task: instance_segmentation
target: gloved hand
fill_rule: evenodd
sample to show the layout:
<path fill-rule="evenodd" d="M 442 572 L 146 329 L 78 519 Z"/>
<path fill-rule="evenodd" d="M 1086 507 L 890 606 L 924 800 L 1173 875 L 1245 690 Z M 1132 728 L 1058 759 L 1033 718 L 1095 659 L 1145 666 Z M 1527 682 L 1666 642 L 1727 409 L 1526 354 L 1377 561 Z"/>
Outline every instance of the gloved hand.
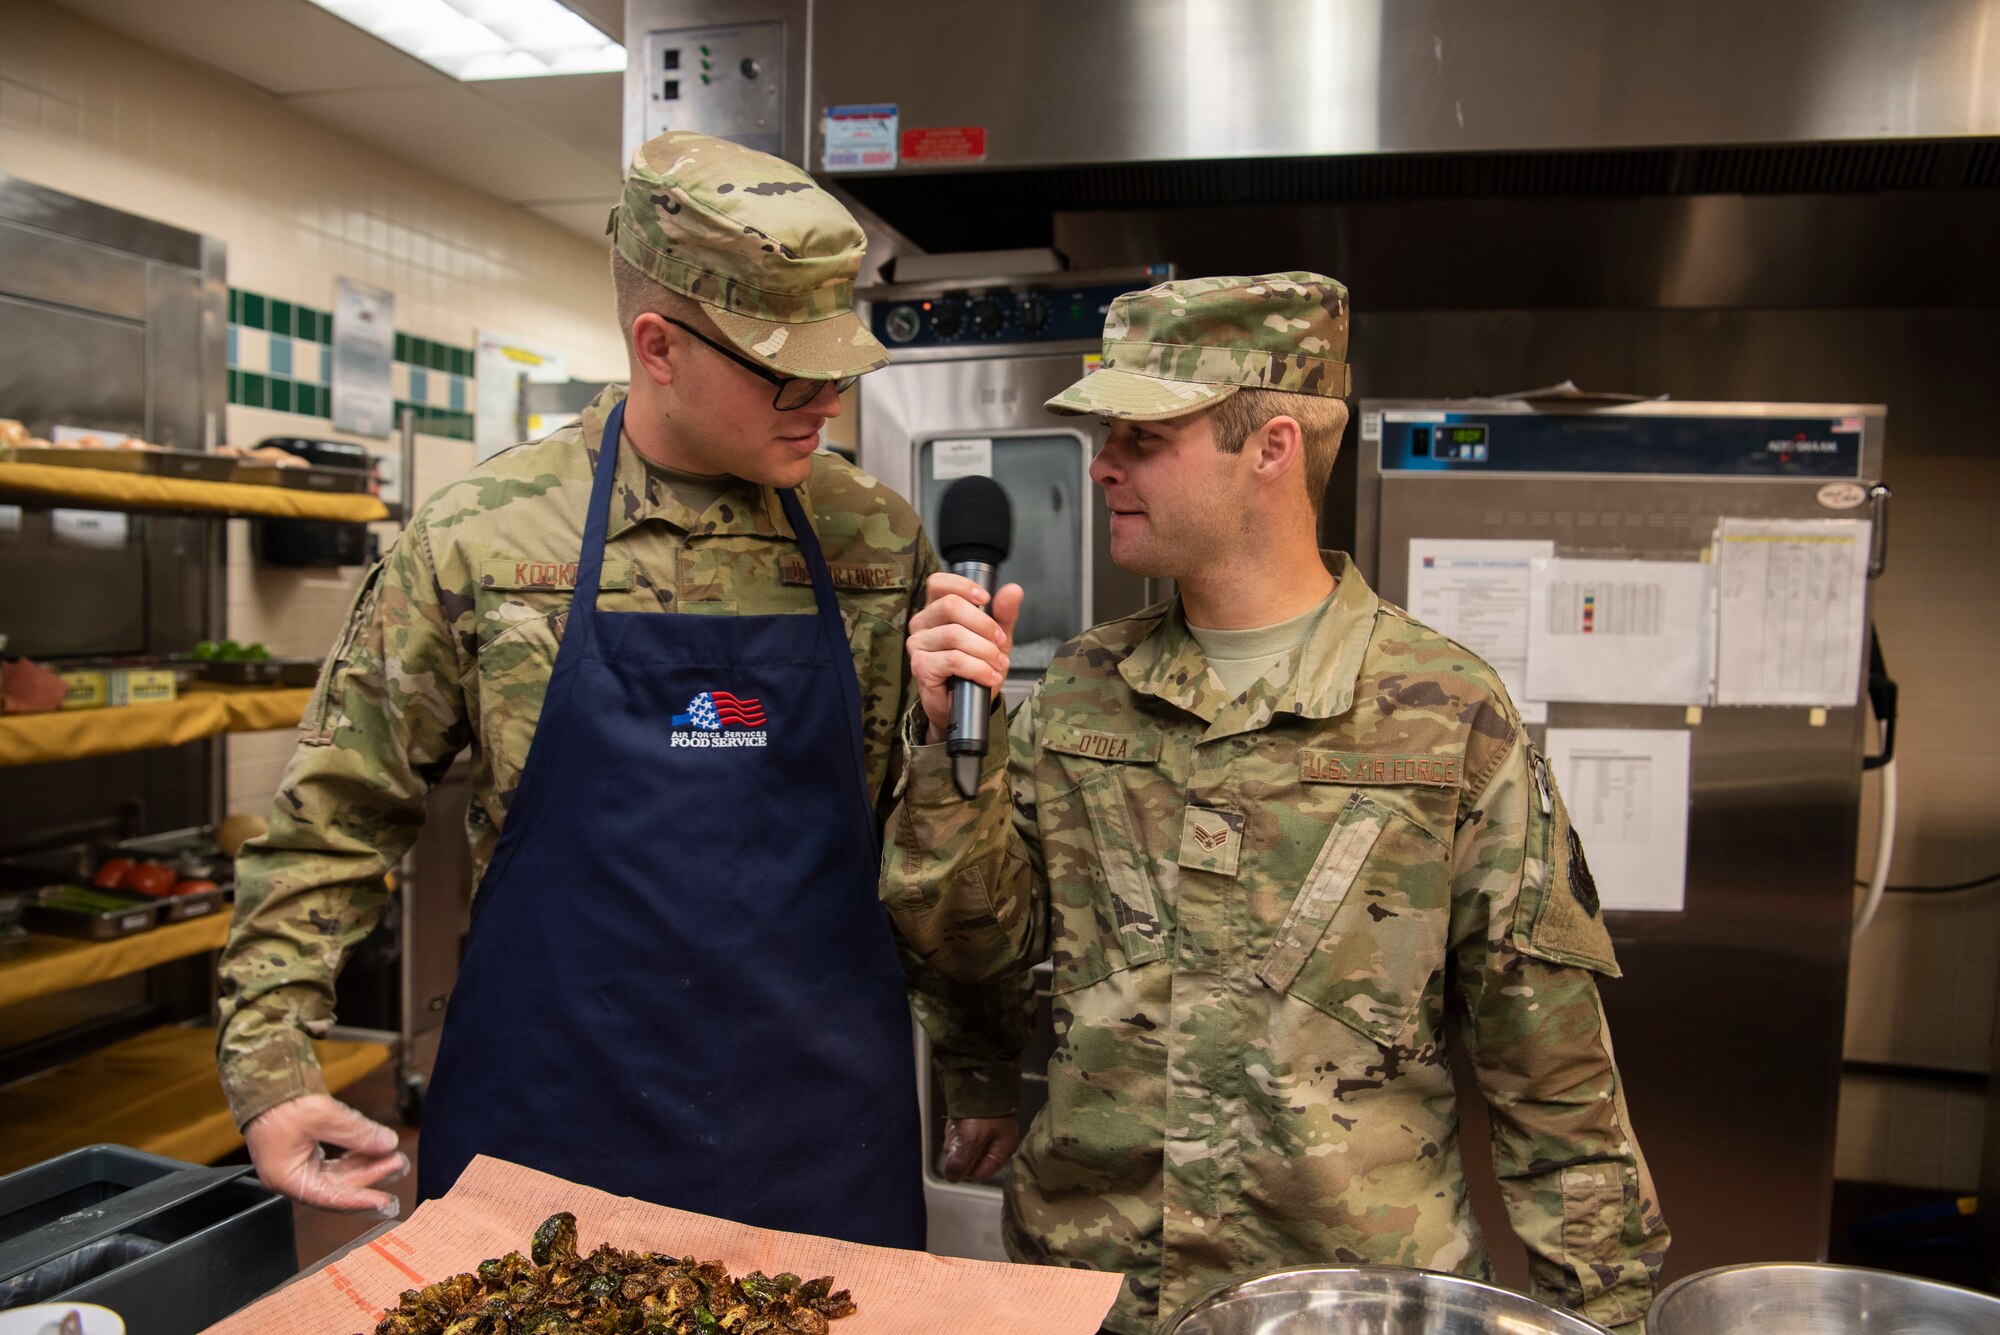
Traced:
<path fill-rule="evenodd" d="M 281 1103 L 256 1116 L 243 1130 L 260 1182 L 306 1204 L 330 1211 L 373 1214 L 384 1220 L 398 1216 L 401 1202 L 391 1193 L 370 1188 L 400 1180 L 410 1169 L 409 1159 L 397 1149 L 397 1133 L 327 1095 L 311 1094 Z M 325 1144 L 347 1151 L 334 1159 L 327 1156 Z"/>
<path fill-rule="evenodd" d="M 1014 1113 L 999 1117 L 949 1119 L 946 1125 L 943 1173 L 948 1181 L 984 1181 L 992 1177 L 1005 1164 L 1020 1143 L 1019 1119 Z"/>

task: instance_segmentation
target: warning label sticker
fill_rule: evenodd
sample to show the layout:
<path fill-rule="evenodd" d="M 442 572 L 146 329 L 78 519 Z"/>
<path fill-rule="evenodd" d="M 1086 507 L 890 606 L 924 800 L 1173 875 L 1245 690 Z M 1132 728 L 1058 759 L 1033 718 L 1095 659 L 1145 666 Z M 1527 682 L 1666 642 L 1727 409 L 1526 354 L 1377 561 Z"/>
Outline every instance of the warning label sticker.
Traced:
<path fill-rule="evenodd" d="M 986 129 L 982 126 L 941 128 L 915 128 L 903 130 L 901 136 L 901 157 L 906 165 L 938 166 L 943 165 L 964 165 L 982 163 L 986 156 Z"/>

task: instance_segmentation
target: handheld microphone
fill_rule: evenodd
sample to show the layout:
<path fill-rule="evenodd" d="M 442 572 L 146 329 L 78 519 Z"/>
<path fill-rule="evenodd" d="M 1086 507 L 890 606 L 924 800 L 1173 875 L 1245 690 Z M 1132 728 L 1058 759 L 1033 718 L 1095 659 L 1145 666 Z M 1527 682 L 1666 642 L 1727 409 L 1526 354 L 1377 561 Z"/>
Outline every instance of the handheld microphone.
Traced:
<path fill-rule="evenodd" d="M 953 483 L 942 498 L 938 524 L 938 548 L 948 570 L 980 585 L 990 595 L 996 590 L 998 565 L 1007 557 L 1011 542 L 1011 506 L 1005 490 L 988 476 L 967 476 Z M 970 799 L 977 789 L 982 759 L 988 752 L 992 694 L 986 687 L 955 677 L 950 684 L 950 722 L 946 744 L 956 787 L 963 797 Z"/>

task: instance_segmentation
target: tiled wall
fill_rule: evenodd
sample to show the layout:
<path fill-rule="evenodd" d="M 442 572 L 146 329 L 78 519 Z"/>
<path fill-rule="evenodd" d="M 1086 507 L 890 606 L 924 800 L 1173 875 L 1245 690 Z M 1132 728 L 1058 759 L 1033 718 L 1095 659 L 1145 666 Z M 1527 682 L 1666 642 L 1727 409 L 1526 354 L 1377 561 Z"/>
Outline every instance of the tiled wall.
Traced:
<path fill-rule="evenodd" d="M 331 313 L 232 287 L 230 294 L 227 353 L 229 403 L 322 418 L 330 417 Z M 398 418 L 405 407 L 413 411 L 418 433 L 462 440 L 473 439 L 473 349 L 398 332 L 393 343 L 392 387 Z"/>
<path fill-rule="evenodd" d="M 414 494 L 425 495 L 470 466 L 470 351 L 483 328 L 558 348 L 579 379 L 623 379 L 624 358 L 614 314 L 604 246 L 350 138 L 233 79 L 144 46 L 44 0 L 0 0 L 0 172 L 225 241 L 235 343 L 225 439 L 248 444 L 268 435 L 330 435 L 324 355 L 337 277 L 348 277 L 395 293 L 398 337 L 395 397 L 421 412 Z M 238 640 L 262 640 L 278 653 L 319 658 L 332 642 L 361 570 L 288 571 L 254 563 L 247 523 L 235 521 L 229 535 L 228 630 Z M 289 732 L 229 738 L 228 801 L 233 810 L 265 810 L 294 741 Z M 357 440 L 387 457 L 392 441 Z"/>

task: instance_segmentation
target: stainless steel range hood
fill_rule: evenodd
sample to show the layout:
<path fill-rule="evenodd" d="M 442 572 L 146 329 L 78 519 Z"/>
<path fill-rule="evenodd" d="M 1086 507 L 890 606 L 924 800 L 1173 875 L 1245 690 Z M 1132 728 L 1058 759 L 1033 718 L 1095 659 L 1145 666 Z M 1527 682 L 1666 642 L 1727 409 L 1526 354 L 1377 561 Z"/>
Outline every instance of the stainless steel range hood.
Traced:
<path fill-rule="evenodd" d="M 682 77 L 673 103 L 659 97 L 671 72 L 649 67 L 647 33 L 717 23 L 782 25 L 789 75 L 781 92 L 786 154 L 818 171 L 824 161 L 826 108 L 858 104 L 894 106 L 899 130 L 981 130 L 984 159 L 931 167 L 899 162 L 898 173 L 1386 154 L 1472 154 L 1733 145 L 1793 145 L 2000 135 L 2000 0 L 1687 0 L 1669 6 L 1581 0 L 1011 0 L 1006 5 L 934 0 L 628 0 L 627 148 L 648 125 L 689 123 L 738 94 L 738 64 Z"/>

